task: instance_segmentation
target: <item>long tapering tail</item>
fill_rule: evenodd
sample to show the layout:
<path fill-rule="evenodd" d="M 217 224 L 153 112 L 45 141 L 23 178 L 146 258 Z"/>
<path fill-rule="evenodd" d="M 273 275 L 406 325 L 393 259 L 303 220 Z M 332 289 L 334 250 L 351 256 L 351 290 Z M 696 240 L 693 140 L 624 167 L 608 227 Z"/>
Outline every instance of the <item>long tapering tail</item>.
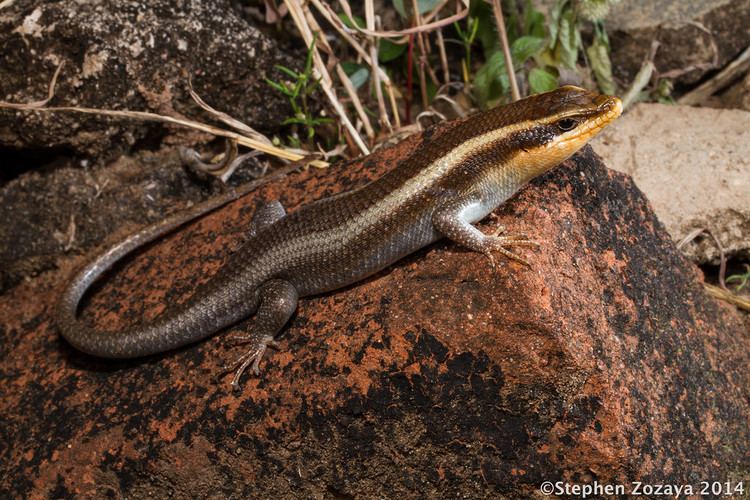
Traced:
<path fill-rule="evenodd" d="M 252 288 L 256 285 L 249 283 L 237 282 L 230 292 L 221 289 L 221 283 L 209 282 L 186 303 L 166 311 L 151 324 L 134 326 L 117 332 L 102 331 L 88 326 L 78 319 L 78 309 L 81 300 L 93 283 L 122 258 L 146 244 L 187 223 L 236 199 L 238 193 L 232 192 L 197 205 L 189 210 L 169 217 L 134 234 L 100 254 L 73 277 L 58 302 L 55 313 L 55 319 L 62 335 L 71 345 L 84 352 L 105 358 L 134 358 L 174 349 L 202 339 L 231 324 L 253 313 L 258 306 Z"/>

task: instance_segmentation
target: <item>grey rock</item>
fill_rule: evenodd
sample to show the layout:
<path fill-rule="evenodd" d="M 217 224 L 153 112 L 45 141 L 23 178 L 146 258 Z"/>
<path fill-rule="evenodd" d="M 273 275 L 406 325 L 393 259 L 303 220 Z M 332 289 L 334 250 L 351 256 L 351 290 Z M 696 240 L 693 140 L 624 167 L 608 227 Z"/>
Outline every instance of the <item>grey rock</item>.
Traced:
<path fill-rule="evenodd" d="M 141 152 L 134 156 L 123 156 L 106 165 L 89 165 L 85 162 L 63 161 L 48 171 L 31 171 L 23 174 L 0 187 L 0 211 L 8 216 L 0 219 L 0 294 L 23 279 L 28 279 L 56 267 L 59 259 L 69 255 L 86 254 L 106 242 L 114 243 L 118 234 L 126 235 L 138 228 L 203 199 L 217 190 L 216 183 L 201 182 L 180 166 L 178 156 L 173 147 L 155 152 Z"/>
<path fill-rule="evenodd" d="M 111 0 L 38 2 L 18 0 L 0 10 L 0 100 L 15 102 L 32 102 L 46 97 L 48 82 L 58 64 L 65 63 L 51 105 L 73 105 L 100 108 L 143 110 L 178 116 L 185 115 L 207 119 L 191 101 L 187 91 L 189 77 L 196 91 L 211 105 L 267 133 L 291 113 L 285 99 L 266 84 L 265 77 L 279 78 L 275 64 L 298 66 L 294 59 L 281 53 L 274 42 L 239 17 L 226 0 L 169 1 Z M 109 157 L 138 143 L 154 146 L 168 133 L 160 124 L 75 114 L 22 113 L 0 109 L 0 146 L 16 148 L 53 148 L 93 156 L 109 153 Z"/>
<path fill-rule="evenodd" d="M 607 27 L 610 37 L 615 76 L 626 84 L 630 83 L 648 54 L 653 40 L 660 41 L 660 46 L 654 62 L 659 73 L 673 72 L 674 80 L 679 84 L 693 84 L 710 72 L 724 66 L 750 44 L 750 2 L 730 0 L 623 0 L 613 6 L 607 18 Z"/>
<path fill-rule="evenodd" d="M 594 148 L 603 157 L 610 168 L 629 174 L 651 202 L 656 213 L 675 241 L 679 241 L 695 229 L 707 228 L 718 238 L 728 255 L 748 258 L 750 254 L 750 113 L 739 110 L 715 109 L 640 103 L 636 105 L 593 141 Z M 684 249 L 690 258 L 699 263 L 718 263 L 720 253 L 711 239 L 703 238 L 688 245 Z"/>

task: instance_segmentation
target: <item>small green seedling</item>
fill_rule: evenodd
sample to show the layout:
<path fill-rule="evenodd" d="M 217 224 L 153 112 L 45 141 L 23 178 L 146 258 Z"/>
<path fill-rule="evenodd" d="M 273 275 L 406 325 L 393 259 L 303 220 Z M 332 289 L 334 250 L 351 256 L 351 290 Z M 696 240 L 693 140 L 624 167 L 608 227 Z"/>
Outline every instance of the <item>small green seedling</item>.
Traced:
<path fill-rule="evenodd" d="M 746 264 L 745 265 L 746 272 L 742 274 L 737 274 L 729 276 L 726 280 L 727 283 L 734 282 L 740 283 L 737 285 L 735 290 L 738 292 L 742 291 L 747 286 L 750 281 L 750 265 Z"/>
<path fill-rule="evenodd" d="M 308 50 L 304 70 L 299 72 L 281 65 L 275 65 L 277 69 L 292 79 L 291 83 L 284 81 L 277 82 L 267 78 L 266 82 L 272 87 L 287 97 L 293 111 L 294 115 L 281 123 L 285 125 L 298 125 L 304 127 L 306 131 L 307 141 L 311 142 L 315 136 L 315 127 L 334 121 L 329 118 L 319 117 L 313 117 L 308 105 L 308 98 L 320 84 L 320 79 L 315 79 L 313 75 L 313 48 L 316 40 L 314 38 Z M 293 145 L 299 146 L 299 140 L 293 137 L 289 137 Z"/>

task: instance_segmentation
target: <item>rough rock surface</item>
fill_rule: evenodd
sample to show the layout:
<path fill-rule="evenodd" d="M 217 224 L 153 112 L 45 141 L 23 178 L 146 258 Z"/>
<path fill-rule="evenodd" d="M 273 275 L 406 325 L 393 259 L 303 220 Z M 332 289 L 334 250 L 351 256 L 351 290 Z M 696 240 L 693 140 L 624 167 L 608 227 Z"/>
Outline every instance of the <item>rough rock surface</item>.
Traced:
<path fill-rule="evenodd" d="M 279 78 L 274 64 L 296 66 L 296 62 L 278 51 L 276 44 L 237 16 L 227 0 L 171 1 L 115 0 L 34 2 L 30 0 L 16 0 L 0 10 L 0 101 L 31 102 L 46 97 L 48 82 L 58 64 L 64 63 L 52 105 L 74 105 L 100 108 L 142 110 L 172 115 L 185 114 L 206 119 L 187 94 L 188 79 L 192 78 L 194 88 L 208 103 L 253 126 L 277 124 L 292 113 L 285 98 L 268 86 L 264 77 Z M 140 143 L 151 144 L 166 133 L 162 125 L 137 121 L 115 120 L 87 115 L 24 113 L 0 110 L 0 146 L 19 148 L 55 148 L 95 156 Z"/>
<path fill-rule="evenodd" d="M 697 228 L 708 228 L 718 238 L 728 255 L 750 259 L 750 113 L 739 110 L 724 110 L 642 103 L 636 105 L 594 140 L 594 146 L 610 167 L 630 175 L 652 204 L 659 220 L 663 222 L 674 240 L 678 241 Z M 700 263 L 719 263 L 720 251 L 711 238 L 702 238 L 683 248 L 691 258 Z"/>
<path fill-rule="evenodd" d="M 529 498 L 543 481 L 693 483 L 705 478 L 738 479 L 749 470 L 749 338 L 734 310 L 705 296 L 696 269 L 678 253 L 644 197 L 625 174 L 609 172 L 589 149 L 537 181 L 497 212 L 500 221 L 481 224 L 485 231 L 500 222 L 513 232 L 532 232 L 545 246 L 529 255 L 533 268 L 503 262 L 494 273 L 485 258 L 444 241 L 416 254 L 360 285 L 302 301 L 282 339 L 284 349 L 267 358 L 261 378 L 246 379 L 240 394 L 230 392 L 228 377 L 216 378 L 223 363 L 241 353 L 218 337 L 178 351 L 138 361 L 120 362 L 96 360 L 73 350 L 60 339 L 49 315 L 64 279 L 80 261 L 20 285 L 1 298 L 0 378 L 0 497 L 44 497 L 307 498 L 312 497 L 401 498 Z M 354 186 L 385 171 L 419 139 L 414 138 L 356 164 L 296 173 L 152 246 L 123 265 L 90 297 L 83 316 L 113 330 L 129 322 L 152 319 L 166 304 L 187 299 L 196 282 L 207 280 L 242 236 L 258 200 L 279 198 L 289 208 Z"/>
<path fill-rule="evenodd" d="M 607 18 L 607 26 L 610 38 L 615 75 L 628 86 L 648 55 L 653 39 L 661 44 L 653 63 L 661 74 L 675 70 L 674 80 L 682 84 L 693 84 L 709 72 L 719 69 L 728 63 L 750 44 L 750 2 L 729 0 L 628 0 L 614 4 Z"/>
<path fill-rule="evenodd" d="M 155 221 L 171 211 L 199 201 L 221 189 L 219 184 L 182 167 L 175 148 L 166 147 L 154 152 L 144 151 L 132 156 L 122 156 L 110 163 L 99 165 L 84 165 L 62 158 L 47 168 L 27 172 L 0 187 L 0 211 L 14 216 L 0 219 L 0 293 L 20 281 L 56 267 L 61 256 L 85 254 L 98 246 L 104 238 L 115 230 L 134 224 L 141 225 Z M 247 180 L 251 169 L 242 167 L 234 175 L 232 183 Z"/>
<path fill-rule="evenodd" d="M 729 87 L 718 99 L 717 107 L 741 109 L 746 111 L 750 111 L 750 70 L 745 75 Z"/>

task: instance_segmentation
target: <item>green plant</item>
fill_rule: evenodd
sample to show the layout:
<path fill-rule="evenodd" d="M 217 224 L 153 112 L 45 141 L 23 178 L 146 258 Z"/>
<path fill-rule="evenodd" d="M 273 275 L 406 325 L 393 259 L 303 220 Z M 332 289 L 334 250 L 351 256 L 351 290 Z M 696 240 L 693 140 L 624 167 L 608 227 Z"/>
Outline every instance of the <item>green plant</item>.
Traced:
<path fill-rule="evenodd" d="M 530 0 L 525 0 L 519 20 L 518 9 L 508 9 L 511 15 L 506 22 L 513 64 L 517 74 L 527 82 L 530 93 L 543 92 L 557 87 L 559 74 L 563 70 L 579 71 L 578 63 L 581 52 L 585 52 L 590 69 L 601 91 L 611 94 L 616 91 L 611 68 L 609 43 L 603 21 L 611 5 L 620 0 L 557 0 L 550 8 L 547 17 L 535 8 Z M 485 62 L 476 73 L 473 82 L 475 95 L 482 107 L 489 107 L 506 100 L 509 93 L 509 83 L 504 58 L 497 42 L 497 36 L 485 1 L 472 2 L 472 15 L 483 19 L 477 28 L 476 38 L 480 40 L 485 56 Z M 585 48 L 580 31 L 587 22 L 593 26 L 591 44 Z M 459 35 L 466 45 L 467 38 L 459 30 Z"/>
<path fill-rule="evenodd" d="M 612 94 L 616 91 L 611 68 L 609 39 L 604 28 L 604 20 L 611 6 L 620 0 L 558 0 L 550 11 L 548 48 L 542 56 L 548 65 L 559 68 L 563 67 L 568 69 L 575 70 L 579 54 L 584 48 L 580 33 L 584 23 L 589 22 L 593 24 L 593 37 L 591 45 L 585 48 L 588 63 L 600 89 L 604 92 Z"/>
<path fill-rule="evenodd" d="M 750 281 L 750 265 L 746 264 L 745 265 L 746 272 L 742 274 L 737 274 L 729 276 L 726 280 L 727 283 L 733 282 L 735 281 L 739 283 L 736 287 L 736 291 L 739 292 L 743 290 L 747 286 Z"/>
<path fill-rule="evenodd" d="M 514 22 L 510 18 L 508 33 L 512 60 L 514 69 L 526 78 L 531 93 L 543 92 L 557 87 L 557 76 L 540 57 L 547 45 L 546 17 L 534 8 L 531 1 L 524 2 L 522 22 Z M 488 21 L 491 16 L 483 2 L 476 5 L 477 15 L 488 20 L 480 23 L 477 36 L 481 43 L 486 57 L 485 62 L 477 71 L 473 80 L 474 94 L 482 107 L 491 107 L 507 99 L 510 87 L 504 56 L 498 44 L 494 25 Z"/>
<path fill-rule="evenodd" d="M 313 116 L 308 104 L 308 98 L 320 84 L 320 79 L 315 79 L 313 75 L 313 48 L 315 40 L 308 48 L 305 65 L 303 71 L 299 72 L 281 65 L 275 65 L 277 69 L 292 79 L 291 82 L 282 81 L 278 82 L 266 78 L 267 83 L 287 97 L 293 111 L 293 116 L 283 121 L 281 125 L 297 125 L 303 127 L 306 131 L 306 141 L 312 143 L 318 126 L 334 122 L 329 118 Z M 290 136 L 290 142 L 296 147 L 300 146 L 299 139 L 294 136 Z"/>
<path fill-rule="evenodd" d="M 472 46 L 477 36 L 479 25 L 479 18 L 470 16 L 466 18 L 467 26 L 466 32 L 463 30 L 458 22 L 454 23 L 454 27 L 464 47 L 464 56 L 461 62 L 462 66 L 462 75 L 465 83 L 469 83 L 470 79 L 471 58 Z"/>

